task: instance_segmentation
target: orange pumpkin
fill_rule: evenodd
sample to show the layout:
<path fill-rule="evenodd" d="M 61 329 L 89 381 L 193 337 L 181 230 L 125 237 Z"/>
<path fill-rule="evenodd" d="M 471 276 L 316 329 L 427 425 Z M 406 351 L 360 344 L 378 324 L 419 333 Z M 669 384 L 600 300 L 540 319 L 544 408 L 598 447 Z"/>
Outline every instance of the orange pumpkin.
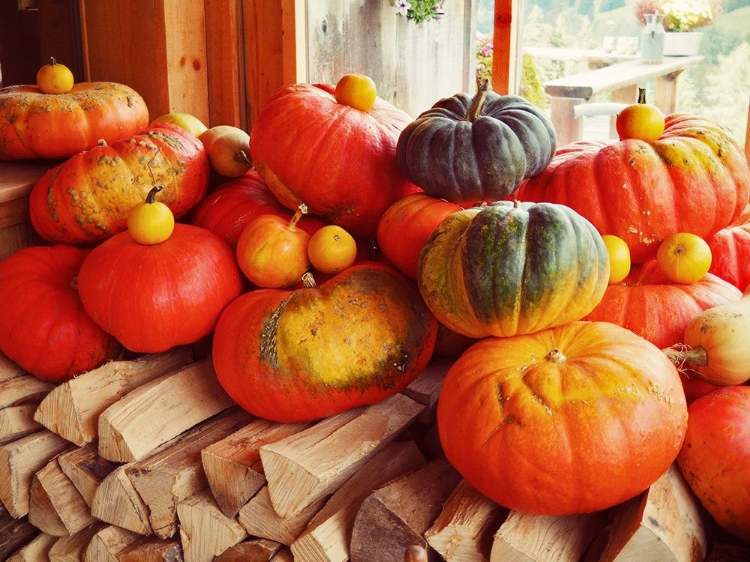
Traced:
<path fill-rule="evenodd" d="M 82 82 L 74 85 L 68 93 L 53 95 L 44 94 L 36 85 L 11 86 L 0 90 L 0 160 L 38 159 L 65 159 L 79 152 L 93 148 L 101 140 L 111 143 L 134 134 L 149 123 L 148 109 L 142 97 L 134 90 L 126 85 L 110 82 Z"/>
<path fill-rule="evenodd" d="M 479 491 L 507 508 L 534 514 L 555 515 L 591 512 L 608 508 L 642 493 L 665 472 L 677 456 L 687 428 L 687 407 L 679 376 L 674 366 L 658 348 L 624 328 L 605 322 L 575 322 L 531 334 L 502 338 L 489 337 L 475 343 L 457 359 L 446 375 L 439 398 L 437 414 L 440 442 L 449 461 Z"/>

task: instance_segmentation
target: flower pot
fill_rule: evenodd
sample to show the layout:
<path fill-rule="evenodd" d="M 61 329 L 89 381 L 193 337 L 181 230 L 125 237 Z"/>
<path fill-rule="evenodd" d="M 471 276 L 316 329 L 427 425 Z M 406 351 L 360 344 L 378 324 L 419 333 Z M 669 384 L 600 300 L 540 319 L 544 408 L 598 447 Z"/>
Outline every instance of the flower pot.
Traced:
<path fill-rule="evenodd" d="M 667 32 L 664 37 L 664 49 L 663 54 L 666 56 L 689 56 L 698 55 L 701 42 L 703 36 L 703 32 Z"/>

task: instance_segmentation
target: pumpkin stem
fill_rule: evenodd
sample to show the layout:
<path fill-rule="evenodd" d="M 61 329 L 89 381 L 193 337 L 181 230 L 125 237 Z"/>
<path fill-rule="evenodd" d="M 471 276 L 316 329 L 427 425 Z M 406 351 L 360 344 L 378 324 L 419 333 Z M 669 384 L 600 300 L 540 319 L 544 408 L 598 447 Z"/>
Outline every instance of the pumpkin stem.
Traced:
<path fill-rule="evenodd" d="M 146 203 L 152 204 L 156 202 L 156 196 L 159 192 L 163 190 L 163 186 L 159 185 L 158 186 L 154 186 L 149 192 L 147 195 L 146 199 Z"/>
<path fill-rule="evenodd" d="M 545 360 L 549 362 L 556 363 L 562 363 L 566 361 L 566 357 L 560 350 L 555 348 L 549 351 L 545 356 Z"/>
<path fill-rule="evenodd" d="M 491 89 L 489 80 L 485 79 L 478 88 L 477 92 L 473 98 L 469 108 L 468 108 L 465 120 L 473 122 L 479 117 L 486 101 L 487 95 Z"/>
<path fill-rule="evenodd" d="M 646 89 L 639 86 L 638 91 L 638 96 L 637 103 L 641 104 L 645 104 L 647 103 L 646 98 Z"/>
<path fill-rule="evenodd" d="M 240 150 L 235 153 L 234 157 L 235 161 L 240 162 L 238 163 L 246 165 L 252 167 L 252 163 L 249 158 L 247 154 L 244 150 Z"/>
<path fill-rule="evenodd" d="M 701 366 L 706 366 L 708 363 L 708 355 L 706 349 L 700 346 L 691 348 L 683 344 L 676 344 L 668 348 L 662 350 L 676 367 L 681 371 L 685 363 Z"/>
<path fill-rule="evenodd" d="M 289 230 L 296 231 L 296 226 L 301 217 L 309 211 L 305 203 L 300 203 L 294 215 L 290 221 L 288 225 Z"/>
<path fill-rule="evenodd" d="M 305 288 L 316 288 L 316 283 L 313 275 L 309 270 L 302 275 L 301 279 L 303 284 Z"/>
<path fill-rule="evenodd" d="M 54 57 L 50 57 L 49 62 L 50 65 L 56 65 L 57 63 L 56 59 Z"/>

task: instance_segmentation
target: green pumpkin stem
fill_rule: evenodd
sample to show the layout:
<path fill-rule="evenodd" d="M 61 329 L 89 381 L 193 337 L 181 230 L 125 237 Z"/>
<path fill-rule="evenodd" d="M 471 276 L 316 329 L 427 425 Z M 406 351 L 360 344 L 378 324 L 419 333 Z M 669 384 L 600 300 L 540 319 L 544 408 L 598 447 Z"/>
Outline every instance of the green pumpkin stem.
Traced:
<path fill-rule="evenodd" d="M 466 115 L 465 120 L 473 122 L 480 116 L 483 108 L 486 101 L 487 95 L 491 90 L 490 81 L 485 79 L 478 88 L 477 92 L 473 98 Z"/>
<path fill-rule="evenodd" d="M 147 195 L 146 199 L 146 203 L 152 204 L 156 202 L 156 196 L 159 192 L 163 190 L 163 186 L 159 185 L 158 186 L 154 186 L 149 192 Z"/>
<path fill-rule="evenodd" d="M 646 89 L 639 86 L 638 91 L 638 96 L 637 103 L 641 104 L 645 104 L 647 103 L 646 96 Z"/>
<path fill-rule="evenodd" d="M 309 211 L 305 203 L 300 203 L 294 215 L 290 221 L 288 225 L 289 230 L 294 231 L 296 230 L 296 226 L 301 217 Z"/>

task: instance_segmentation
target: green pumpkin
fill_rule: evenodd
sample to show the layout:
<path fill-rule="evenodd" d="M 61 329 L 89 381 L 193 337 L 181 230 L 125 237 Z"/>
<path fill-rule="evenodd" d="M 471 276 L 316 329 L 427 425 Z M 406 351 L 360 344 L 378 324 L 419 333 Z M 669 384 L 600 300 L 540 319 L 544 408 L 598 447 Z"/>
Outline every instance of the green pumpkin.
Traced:
<path fill-rule="evenodd" d="M 397 160 L 402 173 L 413 183 L 422 188 L 427 194 L 459 204 L 498 201 L 506 198 L 517 190 L 523 180 L 542 172 L 552 159 L 556 148 L 555 131 L 549 118 L 537 107 L 521 97 L 511 95 L 502 96 L 491 91 L 486 85 L 480 88 L 473 98 L 468 94 L 460 93 L 439 101 L 401 131 L 396 148 Z"/>
<path fill-rule="evenodd" d="M 425 302 L 441 323 L 458 333 L 475 339 L 490 336 L 503 337 L 531 333 L 581 319 L 602 300 L 609 278 L 609 256 L 601 235 L 585 218 L 566 206 L 547 203 L 538 204 L 502 201 L 453 213 L 441 222 L 424 245 L 420 254 L 417 283 Z"/>

